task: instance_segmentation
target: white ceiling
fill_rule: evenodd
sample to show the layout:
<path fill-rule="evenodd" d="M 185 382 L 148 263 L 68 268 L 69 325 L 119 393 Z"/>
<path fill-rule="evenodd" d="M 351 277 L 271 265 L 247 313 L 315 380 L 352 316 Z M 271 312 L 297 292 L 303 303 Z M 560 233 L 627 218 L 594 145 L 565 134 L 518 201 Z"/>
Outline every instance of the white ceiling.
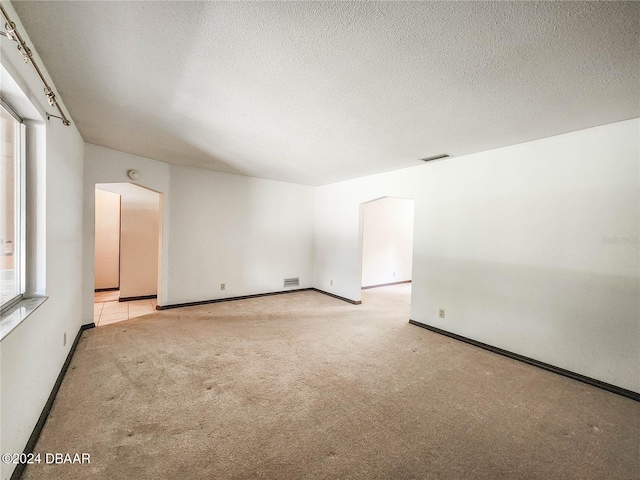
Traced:
<path fill-rule="evenodd" d="M 159 201 L 159 195 L 158 193 L 143 187 L 129 183 L 96 183 L 96 189 L 107 191 L 118 195 L 125 196 L 130 203 L 139 203 L 143 205 L 147 205 L 151 203 Z"/>
<path fill-rule="evenodd" d="M 445 152 L 457 156 L 640 116 L 639 39 L 640 3 L 406 2 L 250 2 L 12 2 L 49 71 L 85 141 L 167 162 L 314 185 L 420 164 L 419 158 Z"/>

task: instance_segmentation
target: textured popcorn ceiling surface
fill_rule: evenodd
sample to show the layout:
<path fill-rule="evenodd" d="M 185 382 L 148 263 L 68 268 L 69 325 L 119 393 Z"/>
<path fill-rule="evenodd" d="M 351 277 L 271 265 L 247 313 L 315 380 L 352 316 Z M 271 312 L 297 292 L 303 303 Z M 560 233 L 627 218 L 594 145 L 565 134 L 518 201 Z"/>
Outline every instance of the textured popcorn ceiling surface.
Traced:
<path fill-rule="evenodd" d="M 445 152 L 458 156 L 639 116 L 639 3 L 407 2 L 12 2 L 49 71 L 85 141 L 171 163 L 314 185 L 420 164 L 419 158 Z"/>

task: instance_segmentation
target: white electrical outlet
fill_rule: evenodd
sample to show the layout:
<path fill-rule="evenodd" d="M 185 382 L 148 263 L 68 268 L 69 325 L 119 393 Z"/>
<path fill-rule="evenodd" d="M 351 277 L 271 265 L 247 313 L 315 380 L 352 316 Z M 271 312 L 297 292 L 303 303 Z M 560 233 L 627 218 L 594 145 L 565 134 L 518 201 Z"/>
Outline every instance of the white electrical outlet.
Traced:
<path fill-rule="evenodd" d="M 439 309 L 439 317 L 441 318 L 445 318 L 445 310 L 443 309 Z"/>
<path fill-rule="evenodd" d="M 66 346 L 67 338 L 66 332 L 64 332 L 63 337 L 63 346 Z"/>
<path fill-rule="evenodd" d="M 330 280 L 330 285 L 333 286 L 333 280 Z"/>
<path fill-rule="evenodd" d="M 220 289 L 223 290 L 225 290 L 226 285 L 224 284 L 226 283 L 221 283 Z"/>
<path fill-rule="evenodd" d="M 393 272 L 393 277 L 395 277 L 395 272 Z"/>

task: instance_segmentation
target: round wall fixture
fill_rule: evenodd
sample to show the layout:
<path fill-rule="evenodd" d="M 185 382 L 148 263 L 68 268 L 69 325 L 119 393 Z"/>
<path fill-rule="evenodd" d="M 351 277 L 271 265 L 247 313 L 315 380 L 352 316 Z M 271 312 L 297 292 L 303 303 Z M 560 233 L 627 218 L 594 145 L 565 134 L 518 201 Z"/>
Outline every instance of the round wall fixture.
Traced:
<path fill-rule="evenodd" d="M 129 170 L 128 170 L 127 174 L 130 179 L 135 180 L 139 179 L 139 172 L 136 170 L 131 169 Z"/>

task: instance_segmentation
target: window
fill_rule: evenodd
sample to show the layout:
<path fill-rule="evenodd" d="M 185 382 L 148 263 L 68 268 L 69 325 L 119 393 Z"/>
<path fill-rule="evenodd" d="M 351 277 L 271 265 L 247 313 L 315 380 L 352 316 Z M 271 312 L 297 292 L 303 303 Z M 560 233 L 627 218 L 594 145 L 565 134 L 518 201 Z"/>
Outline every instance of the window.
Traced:
<path fill-rule="evenodd" d="M 1 144 L 0 153 L 1 157 L 0 170 L 0 310 L 9 307 L 21 299 L 22 295 L 25 291 L 25 254 L 25 205 L 24 198 L 25 194 L 24 153 L 24 126 L 18 116 L 3 104 L 0 108 L 1 117 L 0 130 Z"/>

